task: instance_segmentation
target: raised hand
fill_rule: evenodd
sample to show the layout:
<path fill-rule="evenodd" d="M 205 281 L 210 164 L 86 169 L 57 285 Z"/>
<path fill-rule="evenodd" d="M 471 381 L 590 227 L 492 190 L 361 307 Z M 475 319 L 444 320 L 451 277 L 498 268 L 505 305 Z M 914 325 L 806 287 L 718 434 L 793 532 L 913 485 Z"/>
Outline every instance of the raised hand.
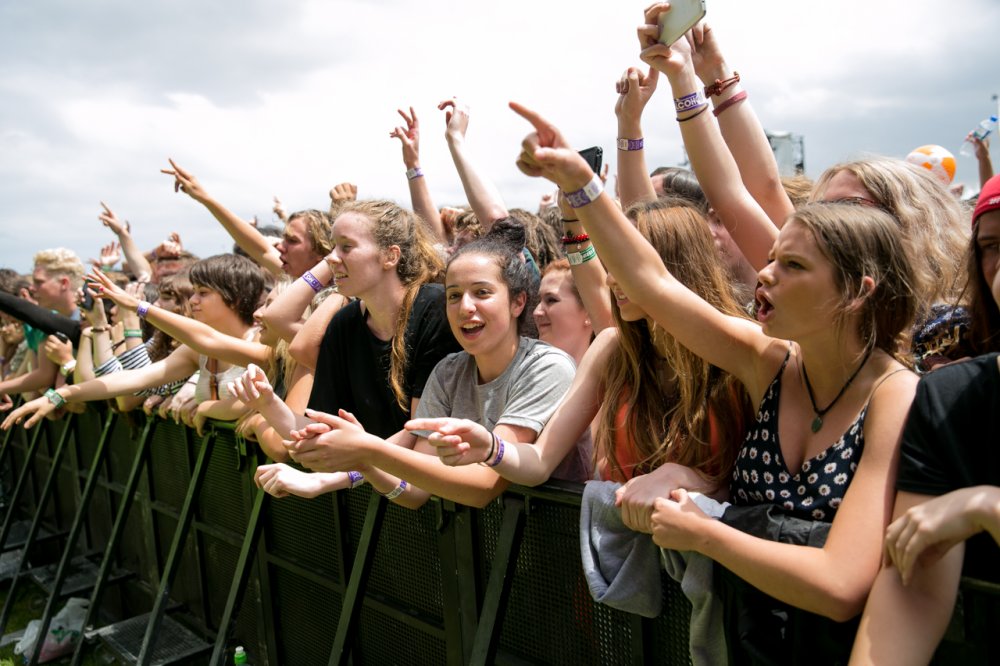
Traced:
<path fill-rule="evenodd" d="M 658 24 L 659 16 L 670 9 L 669 3 L 655 3 L 645 10 L 645 24 L 640 26 L 637 31 L 641 49 L 640 59 L 653 68 L 671 77 L 678 75 L 689 66 L 693 71 L 692 56 L 692 35 L 691 30 L 682 38 L 670 46 L 664 45 L 658 41 L 660 29 Z"/>
<path fill-rule="evenodd" d="M 333 204 L 338 206 L 347 202 L 356 200 L 358 188 L 353 184 L 346 181 L 335 186 L 330 190 L 329 195 Z"/>
<path fill-rule="evenodd" d="M 470 109 L 468 105 L 459 103 L 457 99 L 453 97 L 449 100 L 442 101 L 438 106 L 438 110 L 446 110 L 446 137 L 451 141 L 464 141 L 468 127 L 470 118 Z"/>
<path fill-rule="evenodd" d="M 118 219 L 113 211 L 102 201 L 100 204 L 103 208 L 103 212 L 99 214 L 98 219 L 116 235 L 120 237 L 123 233 L 127 234 L 130 230 L 130 226 L 127 220 L 123 222 Z"/>
<path fill-rule="evenodd" d="M 119 262 L 121 257 L 120 249 L 120 245 L 116 240 L 102 247 L 100 253 L 100 259 L 94 259 L 92 258 L 87 261 L 92 265 L 96 267 L 109 269 L 115 266 Z"/>
<path fill-rule="evenodd" d="M 48 359 L 57 366 L 61 366 L 73 359 L 74 357 L 72 345 L 68 340 L 62 340 L 55 335 L 50 335 L 46 337 L 43 348 L 43 352 Z"/>
<path fill-rule="evenodd" d="M 273 389 L 262 369 L 255 364 L 251 363 L 243 374 L 228 385 L 229 389 L 241 402 L 255 410 L 260 411 L 264 410 L 274 399 Z"/>
<path fill-rule="evenodd" d="M 692 54 L 692 62 L 696 73 L 701 80 L 707 84 L 728 75 L 726 64 L 713 31 L 709 24 L 703 21 L 695 25 L 690 32 L 693 49 Z"/>
<path fill-rule="evenodd" d="M 434 418 L 413 419 L 404 424 L 404 428 L 410 432 L 431 431 L 426 440 L 434 446 L 439 457 L 444 464 L 452 466 L 473 464 L 486 461 L 494 444 L 493 435 L 483 426 L 471 420 L 446 417 Z"/>
<path fill-rule="evenodd" d="M 181 239 L 178 233 L 175 231 L 170 233 L 165 241 L 164 241 L 153 250 L 157 258 L 178 258 L 183 251 L 183 247 Z"/>
<path fill-rule="evenodd" d="M 517 167 L 527 175 L 535 177 L 542 176 L 557 184 L 563 192 L 572 192 L 584 186 L 593 177 L 593 173 L 586 161 L 575 151 L 570 148 L 568 143 L 556 127 L 534 111 L 512 101 L 509 107 L 532 124 L 534 131 L 528 134 L 522 142 L 522 149 L 517 160 Z"/>
<path fill-rule="evenodd" d="M 402 109 L 397 110 L 399 114 L 403 119 L 407 127 L 398 126 L 390 132 L 390 137 L 400 139 L 404 164 L 409 169 L 419 166 L 419 123 L 413 107 L 409 107 L 409 115 Z"/>
<path fill-rule="evenodd" d="M 279 198 L 275 195 L 273 198 L 273 206 L 272 211 L 281 221 L 286 222 L 288 217 L 283 205 Z"/>
<path fill-rule="evenodd" d="M 183 192 L 188 195 L 193 199 L 203 204 L 208 200 L 209 196 L 194 176 L 194 175 L 178 166 L 173 160 L 168 158 L 172 169 L 161 169 L 161 173 L 173 176 L 175 180 L 174 185 L 175 192 Z"/>
<path fill-rule="evenodd" d="M 641 119 L 644 108 L 655 92 L 659 76 L 659 72 L 651 66 L 646 74 L 635 67 L 629 67 L 617 82 L 615 87 L 619 97 L 615 105 L 615 112 L 620 122 L 638 123 Z"/>
<path fill-rule="evenodd" d="M 89 282 L 94 283 L 96 288 L 91 290 L 91 294 L 99 297 L 113 301 L 119 307 L 130 310 L 136 310 L 141 299 L 130 294 L 110 280 L 102 271 L 93 270 L 84 278 Z"/>

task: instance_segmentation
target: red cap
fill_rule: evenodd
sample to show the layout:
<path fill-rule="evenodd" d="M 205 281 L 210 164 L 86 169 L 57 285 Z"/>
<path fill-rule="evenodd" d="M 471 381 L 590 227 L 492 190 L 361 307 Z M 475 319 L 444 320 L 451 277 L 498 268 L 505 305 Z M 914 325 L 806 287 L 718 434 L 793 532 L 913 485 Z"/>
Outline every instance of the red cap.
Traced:
<path fill-rule="evenodd" d="M 973 215 L 972 219 L 974 224 L 979 217 L 986 213 L 1000 208 L 1000 174 L 989 179 L 981 189 Z"/>

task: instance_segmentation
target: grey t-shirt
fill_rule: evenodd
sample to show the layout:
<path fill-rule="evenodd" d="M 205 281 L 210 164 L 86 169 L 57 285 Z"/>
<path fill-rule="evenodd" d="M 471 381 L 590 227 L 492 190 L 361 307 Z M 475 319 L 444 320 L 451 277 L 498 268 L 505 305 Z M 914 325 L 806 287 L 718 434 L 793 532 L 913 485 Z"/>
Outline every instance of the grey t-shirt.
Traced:
<path fill-rule="evenodd" d="M 539 340 L 522 337 L 514 358 L 502 374 L 491 382 L 479 384 L 475 359 L 464 351 L 448 355 L 437 364 L 428 379 L 415 414 L 415 418 L 429 418 L 446 416 L 473 420 L 490 430 L 502 424 L 526 427 L 539 434 L 570 387 L 575 373 L 575 363 L 565 352 Z M 592 445 L 588 428 L 584 435 L 552 474 L 553 478 L 582 481 L 592 478 Z"/>

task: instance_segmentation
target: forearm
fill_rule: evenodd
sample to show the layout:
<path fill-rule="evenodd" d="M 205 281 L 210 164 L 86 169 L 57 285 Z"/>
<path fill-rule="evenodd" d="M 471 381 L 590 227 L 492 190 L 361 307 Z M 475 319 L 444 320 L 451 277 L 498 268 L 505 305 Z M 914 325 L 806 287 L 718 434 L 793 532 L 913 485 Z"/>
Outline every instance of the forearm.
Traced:
<path fill-rule="evenodd" d="M 262 319 L 268 327 L 277 334 L 280 338 L 290 342 L 302 328 L 302 317 L 318 291 L 315 287 L 301 277 L 292 282 L 271 304 L 267 306 L 262 314 Z M 329 285 L 333 278 L 332 271 L 325 260 L 321 260 L 308 271 L 321 286 Z M 339 298 L 339 295 L 332 295 L 327 298 Z"/>
<path fill-rule="evenodd" d="M 368 455 L 372 466 L 402 479 L 431 494 L 463 504 L 481 508 L 501 494 L 509 483 L 490 469 L 477 465 L 458 467 L 446 467 L 437 457 L 406 448 L 375 438 L 370 438 L 374 443 L 370 446 Z"/>
<path fill-rule="evenodd" d="M 221 361 L 235 365 L 244 366 L 253 363 L 266 367 L 269 362 L 269 348 L 265 345 L 224 334 L 204 323 L 152 305 L 148 308 L 146 317 L 149 322 L 175 339 L 203 355 L 214 357 Z"/>
<path fill-rule="evenodd" d="M 448 145 L 457 171 L 462 182 L 465 193 L 471 208 L 476 215 L 485 233 L 492 227 L 493 222 L 508 217 L 509 213 L 499 193 L 491 182 L 483 178 L 465 155 L 464 139 L 448 135 Z"/>
<path fill-rule="evenodd" d="M 426 222 L 433 235 L 440 243 L 447 245 L 448 241 L 439 212 L 433 201 L 427 182 L 426 176 L 421 176 L 409 179 L 408 184 L 413 211 Z M 413 167 L 407 168 L 419 168 L 419 163 Z"/>
<path fill-rule="evenodd" d="M 750 263 L 758 270 L 766 265 L 769 252 L 777 235 L 777 228 L 743 185 L 738 167 L 723 139 L 717 124 L 710 113 L 704 111 L 679 123 L 682 136 L 693 170 L 709 201 Z M 700 83 L 693 71 L 689 69 L 672 77 L 671 82 L 674 97 L 679 98 L 701 88 Z"/>
<path fill-rule="evenodd" d="M 992 162 L 989 154 L 987 151 L 986 154 L 978 159 L 978 169 L 980 185 L 981 189 L 985 185 L 987 181 L 993 177 L 994 173 Z"/>
<path fill-rule="evenodd" d="M 758 202 L 774 225 L 780 228 L 789 214 L 793 212 L 794 208 L 782 185 L 777 162 L 764 130 L 749 101 L 744 96 L 744 101 L 731 104 L 717 117 L 721 133 L 738 168 L 743 183 L 753 198 Z M 734 76 L 734 72 L 723 62 L 702 73 L 702 82 L 707 86 L 719 81 L 724 81 Z M 710 99 L 716 109 L 738 94 L 745 93 L 741 84 L 737 83 Z"/>
<path fill-rule="evenodd" d="M 617 154 L 618 169 L 617 174 L 618 190 L 622 209 L 627 210 L 632 205 L 639 202 L 656 200 L 657 195 L 650 178 L 646 162 L 644 149 L 632 150 L 624 150 L 618 149 Z M 631 119 L 619 118 L 618 125 L 618 139 L 644 139 L 639 119 Z"/>
<path fill-rule="evenodd" d="M 50 364 L 48 368 L 44 367 L 41 363 L 39 366 L 31 371 L 0 383 L 0 395 L 9 395 L 34 391 L 40 391 L 51 387 L 55 381 L 56 373 L 55 367 Z"/>
<path fill-rule="evenodd" d="M 118 236 L 119 242 L 124 256 L 129 268 L 135 277 L 137 281 L 142 282 L 152 279 L 152 267 L 142 252 L 136 244 L 130 233 L 124 230 Z"/>
<path fill-rule="evenodd" d="M 608 274 L 599 258 L 581 264 L 571 265 L 571 271 L 577 292 L 591 322 L 592 328 L 595 335 L 601 331 L 614 325 L 609 290 L 606 282 Z M 569 235 L 577 235 L 586 233 L 584 226 L 578 220 L 571 221 L 564 218 L 564 234 Z"/>
<path fill-rule="evenodd" d="M 268 271 L 277 277 L 283 276 L 280 259 L 276 250 L 255 227 L 237 216 L 212 198 L 206 198 L 202 203 L 231 236 L 238 246 L 246 252 L 251 258 Z"/>
<path fill-rule="evenodd" d="M 310 369 L 315 370 L 319 353 L 319 349 L 330 321 L 339 309 L 346 303 L 346 299 L 337 295 L 331 295 L 312 313 L 295 336 L 289 347 L 289 353 L 297 362 Z"/>

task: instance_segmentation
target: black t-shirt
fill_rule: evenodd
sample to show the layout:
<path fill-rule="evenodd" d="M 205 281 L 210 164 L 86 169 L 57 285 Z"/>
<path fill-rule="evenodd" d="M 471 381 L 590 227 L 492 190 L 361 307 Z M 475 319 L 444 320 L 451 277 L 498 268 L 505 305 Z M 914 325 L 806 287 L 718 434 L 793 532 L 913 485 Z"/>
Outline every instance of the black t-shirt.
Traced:
<path fill-rule="evenodd" d="M 921 378 L 904 430 L 897 490 L 933 496 L 939 496 L 955 490 L 978 485 L 1000 485 L 1000 393 L 1000 371 L 997 364 L 998 355 L 994 353 L 940 368 Z M 963 573 L 977 578 L 1000 581 L 1000 573 L 996 566 L 1000 553 L 996 544 L 988 534 L 981 533 L 968 540 Z"/>
<path fill-rule="evenodd" d="M 409 413 L 399 407 L 389 381 L 391 342 L 379 340 L 369 329 L 359 300 L 345 306 L 332 318 L 320 346 L 316 372 L 309 404 L 310 409 L 335 414 L 342 408 L 354 414 L 368 432 L 385 438 L 399 431 L 409 418 Z M 428 377 L 436 364 L 446 355 L 461 349 L 451 332 L 446 317 L 443 285 L 428 284 L 421 287 L 414 301 L 405 332 L 407 358 L 404 387 L 408 396 L 419 398 Z"/>

